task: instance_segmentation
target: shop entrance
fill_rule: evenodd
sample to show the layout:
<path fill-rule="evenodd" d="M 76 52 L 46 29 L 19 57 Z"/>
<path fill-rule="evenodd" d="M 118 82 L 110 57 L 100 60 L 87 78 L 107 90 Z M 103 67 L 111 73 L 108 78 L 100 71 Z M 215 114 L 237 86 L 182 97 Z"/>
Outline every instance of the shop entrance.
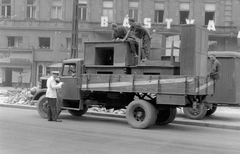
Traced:
<path fill-rule="evenodd" d="M 8 87 L 12 87 L 12 68 L 6 68 L 5 71 L 5 81 L 4 86 Z"/>

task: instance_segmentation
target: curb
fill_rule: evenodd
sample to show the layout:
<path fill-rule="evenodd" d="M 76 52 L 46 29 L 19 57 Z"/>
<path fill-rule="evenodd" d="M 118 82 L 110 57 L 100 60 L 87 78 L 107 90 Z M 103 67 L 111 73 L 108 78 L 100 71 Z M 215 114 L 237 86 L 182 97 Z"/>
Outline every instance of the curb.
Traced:
<path fill-rule="evenodd" d="M 207 123 L 209 122 L 199 120 L 185 119 L 180 118 L 176 117 L 174 121 L 171 123 L 176 124 L 187 125 L 196 126 L 207 127 L 216 128 L 227 129 L 236 130 L 240 130 L 240 126 L 229 125 L 221 124 Z M 125 118 L 125 115 L 118 114 L 106 113 L 99 112 L 87 111 L 86 115 L 99 116 L 108 117 L 121 118 Z M 32 106 L 20 105 L 10 104 L 0 103 L 0 107 L 7 107 L 14 108 L 27 109 L 36 110 L 36 106 Z"/>

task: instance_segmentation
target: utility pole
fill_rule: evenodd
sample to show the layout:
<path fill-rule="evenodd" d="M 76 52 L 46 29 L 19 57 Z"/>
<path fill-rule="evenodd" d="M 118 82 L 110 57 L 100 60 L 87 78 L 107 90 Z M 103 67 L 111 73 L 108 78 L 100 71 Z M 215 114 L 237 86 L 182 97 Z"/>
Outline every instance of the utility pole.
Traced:
<path fill-rule="evenodd" d="M 73 0 L 73 9 L 72 24 L 72 33 L 71 48 L 71 53 L 70 58 L 77 58 L 78 56 L 78 1 L 80 0 Z"/>

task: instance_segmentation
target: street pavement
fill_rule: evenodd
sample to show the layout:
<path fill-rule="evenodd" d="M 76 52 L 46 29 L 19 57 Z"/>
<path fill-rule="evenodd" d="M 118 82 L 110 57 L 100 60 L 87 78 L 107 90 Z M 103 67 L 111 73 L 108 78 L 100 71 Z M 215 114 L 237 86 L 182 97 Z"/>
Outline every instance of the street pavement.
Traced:
<path fill-rule="evenodd" d="M 225 106 L 218 106 L 217 110 L 213 115 L 204 117 L 202 120 L 195 120 L 186 118 L 182 110 L 182 108 L 178 108 L 177 111 L 177 116 L 173 122 L 173 123 L 178 124 L 190 125 L 197 126 L 207 127 L 218 128 L 227 129 L 240 130 L 240 106 L 235 107 Z M 1 95 L 2 94 L 7 92 L 8 91 L 14 91 L 15 89 L 11 87 L 0 87 L 0 103 L 0 107 L 9 107 L 27 109 L 31 109 L 36 110 L 36 106 L 25 105 L 21 105 L 13 104 L 3 103 L 8 97 Z M 98 112 L 91 110 L 90 110 L 85 114 L 93 115 L 114 117 L 125 118 L 125 114 L 119 114 L 102 112 Z M 37 111 L 36 114 L 38 114 Z"/>

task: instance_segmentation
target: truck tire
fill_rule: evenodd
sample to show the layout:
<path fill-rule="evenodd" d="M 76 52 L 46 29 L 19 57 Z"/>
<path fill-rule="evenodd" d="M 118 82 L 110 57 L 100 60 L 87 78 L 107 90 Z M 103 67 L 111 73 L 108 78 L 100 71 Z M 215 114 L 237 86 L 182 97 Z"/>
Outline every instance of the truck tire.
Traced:
<path fill-rule="evenodd" d="M 89 107 L 86 107 L 82 110 L 68 110 L 69 113 L 74 116 L 81 116 L 85 114 L 87 112 L 88 108 Z"/>
<path fill-rule="evenodd" d="M 42 118 L 47 118 L 47 111 L 48 105 L 48 101 L 46 97 L 46 95 L 42 95 L 38 100 L 37 105 L 37 110 L 40 116 L 44 117 Z"/>
<path fill-rule="evenodd" d="M 184 113 L 187 118 L 199 120 L 203 119 L 206 114 L 207 110 L 207 108 L 204 103 L 201 103 L 197 105 L 196 109 L 194 109 L 191 107 L 183 107 L 183 109 Z"/>
<path fill-rule="evenodd" d="M 128 106 L 126 112 L 126 117 L 128 124 L 134 128 L 140 129 L 144 129 L 149 127 L 155 123 L 157 116 L 157 111 L 155 107 L 150 103 L 146 101 L 142 100 L 133 100 Z"/>
<path fill-rule="evenodd" d="M 217 109 L 217 104 L 213 104 L 212 107 L 213 108 L 208 108 L 207 111 L 206 116 L 209 116 L 213 114 Z"/>
<path fill-rule="evenodd" d="M 157 118 L 155 124 L 158 125 L 167 125 L 167 124 L 172 122 L 172 120 L 173 122 L 176 116 L 177 112 L 176 108 L 162 108 L 160 109 L 159 110 L 159 111 L 157 115 Z"/>

